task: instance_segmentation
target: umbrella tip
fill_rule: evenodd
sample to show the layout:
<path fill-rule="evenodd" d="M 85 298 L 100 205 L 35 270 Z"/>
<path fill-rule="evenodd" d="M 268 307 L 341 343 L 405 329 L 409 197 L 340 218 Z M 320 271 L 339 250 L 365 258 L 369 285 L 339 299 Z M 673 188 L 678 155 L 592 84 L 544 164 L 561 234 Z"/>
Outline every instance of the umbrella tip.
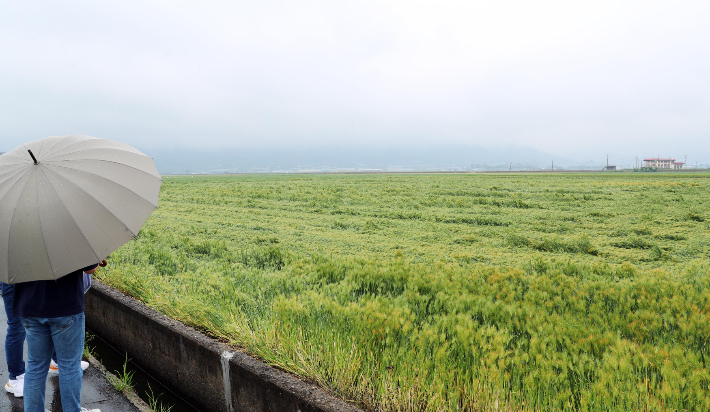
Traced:
<path fill-rule="evenodd" d="M 37 165 L 39 163 L 35 157 L 31 150 L 28 149 L 28 151 L 30 155 L 33 160 L 35 165 Z"/>

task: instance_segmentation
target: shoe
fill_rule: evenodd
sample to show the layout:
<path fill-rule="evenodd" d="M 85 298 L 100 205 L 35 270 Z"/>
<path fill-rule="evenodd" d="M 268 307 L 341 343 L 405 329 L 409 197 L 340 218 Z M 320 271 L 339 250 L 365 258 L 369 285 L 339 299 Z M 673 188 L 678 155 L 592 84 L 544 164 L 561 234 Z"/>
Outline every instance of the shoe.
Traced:
<path fill-rule="evenodd" d="M 9 393 L 13 393 L 14 395 L 14 390 L 17 384 L 17 380 L 16 379 L 14 380 L 9 380 L 5 386 L 5 390 Z"/>
<path fill-rule="evenodd" d="M 19 398 L 23 397 L 24 383 L 24 374 L 17 376 L 15 380 L 9 380 L 5 387 L 6 391 L 14 394 L 14 396 Z"/>
<path fill-rule="evenodd" d="M 53 360 L 51 360 L 49 370 L 50 373 L 59 373 L 59 367 L 57 363 Z M 82 359 L 81 363 L 81 367 L 82 371 L 85 371 L 89 366 L 89 362 L 83 361 Z"/>
<path fill-rule="evenodd" d="M 83 407 L 82 407 L 80 411 L 81 412 L 102 412 L 98 409 L 90 409 L 90 410 Z"/>

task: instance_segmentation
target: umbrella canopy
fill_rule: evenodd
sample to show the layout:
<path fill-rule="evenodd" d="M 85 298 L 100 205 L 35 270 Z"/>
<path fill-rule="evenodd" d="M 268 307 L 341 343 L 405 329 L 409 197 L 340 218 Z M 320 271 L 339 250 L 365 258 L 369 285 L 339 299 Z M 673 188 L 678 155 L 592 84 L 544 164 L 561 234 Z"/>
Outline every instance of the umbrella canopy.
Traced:
<path fill-rule="evenodd" d="M 23 145 L 0 156 L 0 281 L 8 283 L 55 279 L 79 269 L 99 262 L 127 241 L 135 237 L 151 213 L 157 208 L 159 191 L 162 180 L 152 159 L 129 145 L 118 142 L 81 135 L 70 135 L 45 138 Z"/>

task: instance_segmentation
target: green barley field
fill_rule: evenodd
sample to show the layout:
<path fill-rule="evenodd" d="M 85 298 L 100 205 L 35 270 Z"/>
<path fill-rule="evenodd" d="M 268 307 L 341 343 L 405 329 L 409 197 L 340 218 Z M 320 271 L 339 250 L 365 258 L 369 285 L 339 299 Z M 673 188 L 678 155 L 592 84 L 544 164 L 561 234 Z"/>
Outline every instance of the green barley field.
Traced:
<path fill-rule="evenodd" d="M 710 275 L 710 173 L 469 174 L 165 176 L 159 206 L 137 238 L 110 256 L 109 267 L 100 274 L 100 279 L 163 312 L 283 369 L 317 383 L 338 396 L 371 411 L 710 411 Z"/>

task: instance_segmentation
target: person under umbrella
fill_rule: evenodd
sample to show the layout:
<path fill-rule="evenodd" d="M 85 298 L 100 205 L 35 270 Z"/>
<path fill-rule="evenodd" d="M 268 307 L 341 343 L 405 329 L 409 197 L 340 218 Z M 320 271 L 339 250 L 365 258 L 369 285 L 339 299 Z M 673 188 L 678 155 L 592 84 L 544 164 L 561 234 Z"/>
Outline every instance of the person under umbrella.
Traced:
<path fill-rule="evenodd" d="M 62 408 L 66 412 L 86 411 L 79 404 L 81 393 L 81 357 L 84 345 L 84 303 L 83 272 L 92 273 L 107 255 L 135 236 L 157 205 L 161 179 L 151 158 L 123 143 L 79 135 L 46 138 L 26 144 L 0 156 L 0 282 L 15 284 L 13 313 L 19 317 L 26 331 L 28 359 L 24 382 L 24 412 L 44 412 L 45 384 L 52 348 L 56 349 L 58 364 L 62 372 L 59 377 Z"/>
<path fill-rule="evenodd" d="M 13 311 L 14 303 L 14 295 L 15 285 L 0 282 L 0 289 L 5 309 L 8 327 L 6 332 L 5 347 L 6 363 L 8 366 L 9 379 L 5 386 L 5 390 L 17 397 L 23 397 L 24 387 L 25 362 L 23 356 L 23 351 L 26 335 L 25 330 L 19 318 L 15 316 Z M 59 373 L 59 367 L 57 361 L 56 350 L 52 355 L 49 370 L 50 373 Z M 83 273 L 84 293 L 87 292 L 91 285 L 91 274 Z M 81 368 L 83 372 L 88 368 L 89 363 L 81 360 Z M 106 259 L 99 266 L 106 266 Z"/>
<path fill-rule="evenodd" d="M 46 376 L 50 365 L 52 353 L 56 350 L 58 364 L 62 370 L 59 381 L 62 405 L 65 411 L 73 406 L 80 407 L 82 376 L 81 362 L 84 346 L 85 323 L 84 312 L 83 272 L 93 274 L 99 264 L 95 264 L 73 272 L 54 281 L 50 280 L 26 282 L 15 284 L 14 316 L 19 317 L 25 330 L 28 347 L 28 364 L 24 381 L 25 411 L 30 412 L 34 411 L 43 412 Z M 97 409 L 89 411 L 85 408 L 77 409 L 73 411 L 101 412 Z"/>

